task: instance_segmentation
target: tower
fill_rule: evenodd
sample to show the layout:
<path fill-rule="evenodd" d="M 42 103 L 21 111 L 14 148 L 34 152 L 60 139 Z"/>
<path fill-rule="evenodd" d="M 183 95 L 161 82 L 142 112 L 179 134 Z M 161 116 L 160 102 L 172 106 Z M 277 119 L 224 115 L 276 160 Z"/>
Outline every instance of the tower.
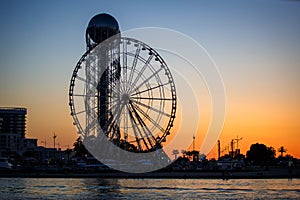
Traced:
<path fill-rule="evenodd" d="M 12 152 L 19 153 L 22 151 L 22 147 L 23 145 L 22 141 L 25 139 L 26 125 L 26 119 L 27 109 L 25 108 L 0 108 L 0 154 L 4 153 L 8 150 Z"/>
<path fill-rule="evenodd" d="M 115 35 L 120 33 L 119 27 L 118 23 L 115 18 L 110 15 L 105 13 L 101 13 L 101 14 L 96 15 L 89 21 L 88 26 L 86 30 L 86 40 L 87 50 L 89 50 L 93 48 L 97 45 L 109 38 Z"/>
<path fill-rule="evenodd" d="M 95 47 L 101 43 L 102 47 L 98 55 L 98 65 L 96 75 L 98 79 L 97 84 L 97 102 L 94 103 L 97 105 L 97 114 L 99 123 L 102 130 L 107 135 L 109 131 L 107 125 L 111 117 L 109 111 L 109 100 L 108 96 L 112 96 L 112 84 L 117 84 L 120 76 L 119 50 L 119 34 L 120 32 L 118 23 L 115 18 L 110 15 L 105 13 L 102 13 L 95 16 L 89 21 L 88 26 L 86 30 L 86 42 L 87 50 L 90 51 Z M 116 123 L 114 126 L 114 130 L 116 130 L 116 142 L 119 142 L 119 128 Z M 92 66 L 87 69 L 87 74 L 96 74 Z M 106 42 L 108 38 L 111 41 Z M 89 89 L 87 87 L 87 92 Z"/>
<path fill-rule="evenodd" d="M 117 21 L 111 16 L 107 14 L 100 14 L 93 17 L 89 22 L 86 31 L 86 51 L 76 65 L 71 78 L 69 92 L 69 104 L 74 123 L 87 149 L 92 155 L 102 162 L 112 159 L 120 165 L 113 165 L 117 169 L 123 169 L 124 163 L 134 167 L 130 167 L 124 171 L 147 171 L 142 164 L 139 169 L 135 167 L 146 159 L 153 164 L 150 168 L 154 169 L 169 164 L 169 159 L 162 148 L 162 143 L 166 142 L 166 137 L 170 134 L 176 115 L 177 101 L 175 84 L 169 68 L 167 64 L 157 51 L 145 43 L 136 39 L 127 37 L 121 37 Z"/>

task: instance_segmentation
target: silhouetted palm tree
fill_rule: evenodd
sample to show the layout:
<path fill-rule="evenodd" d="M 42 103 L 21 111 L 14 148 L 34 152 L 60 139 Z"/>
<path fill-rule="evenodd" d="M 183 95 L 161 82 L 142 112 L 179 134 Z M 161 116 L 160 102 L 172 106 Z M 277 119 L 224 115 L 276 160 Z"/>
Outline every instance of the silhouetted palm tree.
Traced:
<path fill-rule="evenodd" d="M 186 153 L 186 150 L 182 149 L 184 150 L 181 150 L 182 156 L 183 157 L 185 157 Z"/>
<path fill-rule="evenodd" d="M 177 154 L 179 154 L 179 151 L 176 149 L 174 149 L 172 153 L 173 153 L 174 156 L 175 154 L 175 161 L 177 158 Z"/>
<path fill-rule="evenodd" d="M 278 149 L 279 150 L 277 151 L 281 153 L 281 157 L 283 157 L 283 153 L 284 153 L 288 150 L 286 149 L 282 146 Z"/>

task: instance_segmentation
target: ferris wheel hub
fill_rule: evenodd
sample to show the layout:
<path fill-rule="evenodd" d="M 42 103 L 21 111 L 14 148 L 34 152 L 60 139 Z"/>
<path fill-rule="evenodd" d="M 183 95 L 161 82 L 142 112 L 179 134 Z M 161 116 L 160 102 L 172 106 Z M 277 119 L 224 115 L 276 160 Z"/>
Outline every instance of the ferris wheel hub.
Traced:
<path fill-rule="evenodd" d="M 130 101 L 130 97 L 128 93 L 124 93 L 122 96 L 122 101 L 124 104 L 128 104 Z"/>

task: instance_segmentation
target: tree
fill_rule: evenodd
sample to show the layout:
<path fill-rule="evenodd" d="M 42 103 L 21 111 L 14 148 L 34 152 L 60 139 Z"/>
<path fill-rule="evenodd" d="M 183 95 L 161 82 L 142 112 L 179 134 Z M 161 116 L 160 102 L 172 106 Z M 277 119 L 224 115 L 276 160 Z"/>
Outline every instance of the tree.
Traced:
<path fill-rule="evenodd" d="M 78 157 L 85 157 L 88 153 L 88 152 L 83 143 L 81 139 L 81 137 L 78 137 L 76 141 L 74 142 L 73 147 L 74 145 L 75 156 Z"/>
<path fill-rule="evenodd" d="M 286 149 L 282 146 L 278 149 L 278 153 L 279 152 L 282 154 L 279 156 L 283 157 L 283 153 L 284 153 L 288 150 Z"/>
<path fill-rule="evenodd" d="M 119 144 L 120 148 L 121 148 L 128 151 L 133 152 L 138 152 L 138 150 L 136 146 L 135 145 L 128 142 L 124 140 L 119 140 L 121 141 L 116 140 L 115 143 L 115 144 Z"/>
<path fill-rule="evenodd" d="M 184 150 L 181 150 L 182 156 L 183 157 L 185 157 L 186 153 L 186 150 L 182 149 Z"/>
<path fill-rule="evenodd" d="M 175 161 L 177 158 L 178 153 L 179 155 L 179 151 L 176 149 L 175 148 L 172 152 L 172 153 L 175 157 Z"/>
<path fill-rule="evenodd" d="M 247 151 L 246 155 L 248 160 L 253 162 L 253 164 L 258 165 L 267 165 L 272 161 L 274 160 L 276 153 L 275 149 L 272 147 L 268 147 L 264 144 L 255 143 L 257 144 L 253 144 L 250 146 L 250 150 Z"/>
<path fill-rule="evenodd" d="M 195 162 L 199 160 L 199 151 L 193 150 L 191 151 L 186 151 L 185 155 L 189 158 L 193 158 L 191 159 Z"/>

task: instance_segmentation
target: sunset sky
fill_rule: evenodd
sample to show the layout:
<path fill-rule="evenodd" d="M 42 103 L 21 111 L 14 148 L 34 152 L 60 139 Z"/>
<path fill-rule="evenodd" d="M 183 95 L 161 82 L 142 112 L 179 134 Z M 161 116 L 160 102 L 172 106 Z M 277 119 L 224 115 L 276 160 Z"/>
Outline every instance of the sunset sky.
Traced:
<path fill-rule="evenodd" d="M 72 1 L 63 0 L 59 1 L 41 1 L 37 0 L 19 1 L 0 1 L 0 24 L 1 28 L 0 37 L 0 107 L 24 107 L 28 108 L 27 123 L 27 137 L 38 138 L 38 144 L 46 140 L 48 147 L 53 147 L 53 141 L 52 136 L 54 132 L 58 135 L 57 140 L 62 148 L 71 147 L 78 136 L 73 125 L 68 104 L 68 95 L 69 81 L 76 63 L 85 52 L 85 32 L 88 22 L 94 15 L 104 12 L 113 15 L 119 22 L 121 31 L 144 27 L 159 27 L 171 29 L 181 32 L 191 37 L 205 48 L 219 68 L 224 84 L 227 99 L 226 114 L 223 131 L 220 136 L 222 148 L 238 136 L 244 138 L 238 143 L 242 153 L 246 153 L 250 145 L 257 142 L 272 146 L 277 150 L 281 145 L 287 149 L 287 153 L 300 158 L 300 22 L 300 1 L 293 0 L 237 1 L 171 1 L 87 1 L 80 0 Z M 196 148 L 200 149 L 203 138 L 196 138 Z M 215 147 L 210 153 L 210 157 L 217 157 L 217 151 Z"/>

